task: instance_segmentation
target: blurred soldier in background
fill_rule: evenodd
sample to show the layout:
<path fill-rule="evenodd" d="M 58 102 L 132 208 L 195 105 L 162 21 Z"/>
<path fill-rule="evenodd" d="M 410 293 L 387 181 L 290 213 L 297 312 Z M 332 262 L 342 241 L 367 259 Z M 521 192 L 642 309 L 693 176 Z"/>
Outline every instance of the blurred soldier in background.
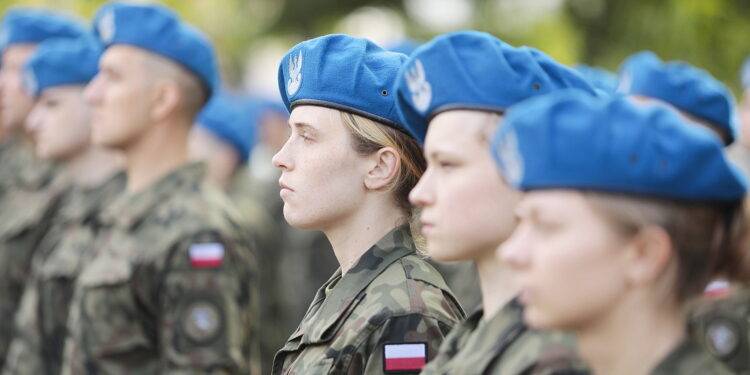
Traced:
<path fill-rule="evenodd" d="M 529 329 L 522 322 L 522 307 L 512 271 L 495 257 L 496 248 L 509 237 L 515 226 L 515 208 L 521 194 L 503 182 L 494 162 L 488 145 L 493 130 L 503 126 L 503 114 L 515 104 L 529 98 L 568 88 L 578 88 L 593 96 L 595 92 L 577 72 L 555 61 L 540 51 L 526 47 L 516 48 L 486 33 L 465 31 L 441 35 L 414 51 L 402 70 L 396 85 L 397 107 L 409 131 L 424 144 L 428 168 L 409 196 L 412 204 L 421 207 L 422 222 L 428 255 L 441 262 L 469 260 L 478 272 L 483 305 L 451 331 L 436 357 L 423 370 L 424 374 L 584 374 L 587 370 L 576 356 L 573 338 L 558 334 L 549 334 Z M 501 86 L 490 82 L 505 82 Z"/>
<path fill-rule="evenodd" d="M 66 322 L 75 280 L 82 266 L 91 257 L 92 245 L 98 228 L 97 215 L 103 204 L 111 200 L 125 188 L 125 173 L 115 173 L 121 169 L 120 156 L 111 151 L 90 145 L 90 116 L 89 107 L 82 96 L 85 84 L 97 74 L 101 46 L 92 36 L 75 39 L 51 39 L 40 44 L 24 69 L 25 87 L 36 101 L 26 121 L 26 129 L 33 138 L 37 156 L 41 159 L 57 161 L 73 186 L 64 197 L 55 222 L 44 237 L 34 256 L 31 272 L 16 317 L 16 328 L 5 366 L 4 374 L 59 374 L 66 331 Z"/>
<path fill-rule="evenodd" d="M 10 340 L 12 323 L 28 274 L 34 251 L 52 223 L 63 193 L 68 188 L 68 182 L 62 174 L 58 174 L 49 163 L 36 161 L 29 138 L 24 134 L 23 125 L 33 105 L 32 95 L 23 87 L 22 69 L 37 47 L 38 43 L 50 38 L 62 38 L 79 37 L 86 31 L 75 22 L 62 16 L 41 10 L 14 9 L 5 14 L 0 33 L 4 36 L 2 48 L 2 66 L 0 72 L 0 102 L 4 135 L 2 146 L 0 168 L 0 265 L 0 363 L 3 363 Z"/>
<path fill-rule="evenodd" d="M 238 374 L 259 372 L 254 330 L 258 323 L 252 307 L 257 298 L 252 256 L 234 210 L 225 195 L 205 183 L 204 165 L 189 163 L 188 137 L 198 113 L 218 87 L 218 74 L 212 45 L 207 38 L 190 25 L 183 23 L 174 12 L 162 6 L 125 3 L 108 3 L 95 16 L 95 34 L 106 46 L 99 65 L 101 71 L 86 88 L 85 97 L 92 107 L 92 139 L 95 145 L 111 147 L 122 151 L 127 172 L 126 192 L 107 205 L 101 216 L 102 228 L 96 240 L 94 258 L 85 265 L 78 278 L 68 321 L 69 334 L 65 344 L 63 374 L 120 373 L 150 374 L 179 372 L 192 373 L 216 372 Z"/>

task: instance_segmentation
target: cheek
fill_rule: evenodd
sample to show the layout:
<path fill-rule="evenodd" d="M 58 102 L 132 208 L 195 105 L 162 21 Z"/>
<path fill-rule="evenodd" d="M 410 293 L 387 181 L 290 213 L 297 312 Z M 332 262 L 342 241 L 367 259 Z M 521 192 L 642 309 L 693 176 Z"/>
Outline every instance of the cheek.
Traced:
<path fill-rule="evenodd" d="M 334 221 L 354 209 L 363 198 L 364 191 L 361 159 L 355 156 L 353 152 L 346 149 L 318 144 L 312 149 L 305 149 L 295 157 L 295 170 L 291 174 L 291 181 L 294 185 L 295 191 L 293 195 L 285 200 L 284 213 L 288 221 L 293 225 L 311 229 L 328 222 Z"/>
<path fill-rule="evenodd" d="M 438 221 L 439 229 L 452 242 L 450 246 L 457 251 L 477 252 L 492 251 L 508 237 L 514 226 L 514 208 L 518 198 L 518 194 L 504 185 L 499 176 L 487 174 L 487 170 L 476 168 L 463 173 L 454 175 L 441 181 L 435 206 L 437 210 L 435 217 Z"/>
<path fill-rule="evenodd" d="M 527 314 L 528 322 L 538 328 L 559 328 L 572 329 L 606 313 L 608 309 L 613 308 L 624 290 L 625 284 L 625 277 L 619 254 L 623 252 L 609 241 L 590 235 L 571 235 L 553 242 L 541 245 L 538 255 L 534 257 L 533 292 L 532 302 Z"/>

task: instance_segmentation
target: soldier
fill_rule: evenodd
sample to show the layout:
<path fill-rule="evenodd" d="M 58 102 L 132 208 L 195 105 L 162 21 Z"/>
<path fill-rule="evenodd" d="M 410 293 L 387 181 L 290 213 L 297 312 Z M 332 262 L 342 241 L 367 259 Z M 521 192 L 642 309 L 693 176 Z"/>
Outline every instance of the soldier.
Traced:
<path fill-rule="evenodd" d="M 94 18 L 95 34 L 106 46 L 99 63 L 100 73 L 89 83 L 84 94 L 92 109 L 92 140 L 94 144 L 121 150 L 124 155 L 127 177 L 126 192 L 107 205 L 101 216 L 101 228 L 94 245 L 94 253 L 77 278 L 68 321 L 69 334 L 64 349 L 63 374 L 107 373 L 112 374 L 200 373 L 209 372 L 238 374 L 257 371 L 252 345 L 254 321 L 251 303 L 257 297 L 253 291 L 252 258 L 233 211 L 225 196 L 204 184 L 204 165 L 188 163 L 188 137 L 196 116 L 209 97 L 216 91 L 218 76 L 213 50 L 209 40 L 196 29 L 182 22 L 174 12 L 160 5 L 145 5 L 114 2 L 104 5 Z"/>
<path fill-rule="evenodd" d="M 6 134 L 1 147 L 2 160 L 0 164 L 0 260 L 0 349 L 0 366 L 3 362 L 11 338 L 12 322 L 28 275 L 33 254 L 41 239 L 50 227 L 64 192 L 69 185 L 65 177 L 57 173 L 49 163 L 40 163 L 34 156 L 32 147 L 21 130 L 34 102 L 22 85 L 22 68 L 41 41 L 54 37 L 67 38 L 80 36 L 85 32 L 76 22 L 50 12 L 38 10 L 12 9 L 4 17 L 2 27 L 2 66 L 0 70 L 0 101 L 3 126 Z"/>
<path fill-rule="evenodd" d="M 274 165 L 283 170 L 279 181 L 286 220 L 295 227 L 322 230 L 331 243 L 340 268 L 319 290 L 300 325 L 274 359 L 273 374 L 380 374 L 394 372 L 417 373 L 434 354 L 447 333 L 464 314 L 442 278 L 416 251 L 410 228 L 411 210 L 407 195 L 425 168 L 417 141 L 409 136 L 397 117 L 392 86 L 406 55 L 386 51 L 368 40 L 342 35 L 329 35 L 304 42 L 292 48 L 282 60 L 279 70 L 279 86 L 283 101 L 290 110 L 291 137 L 273 159 Z"/>
<path fill-rule="evenodd" d="M 112 199 L 124 189 L 125 175 L 117 172 L 121 169 L 119 156 L 111 151 L 90 145 L 89 109 L 83 98 L 84 85 L 97 73 L 101 46 L 92 38 L 52 39 L 40 44 L 24 68 L 25 86 L 35 102 L 26 122 L 26 129 L 33 138 L 37 156 L 41 159 L 57 161 L 71 181 L 73 187 L 65 196 L 57 219 L 35 253 L 31 275 L 27 283 L 16 318 L 16 329 L 4 370 L 5 374 L 59 374 L 66 331 L 65 327 L 74 281 L 83 263 L 88 259 L 97 227 L 96 215 L 102 204 Z"/>
<path fill-rule="evenodd" d="M 716 133 L 727 146 L 736 140 L 738 128 L 738 119 L 733 96 L 727 87 L 707 72 L 680 61 L 663 62 L 651 51 L 644 51 L 631 56 L 624 61 L 620 69 L 620 84 L 618 92 L 629 96 L 638 102 L 667 104 L 676 109 L 691 123 L 706 127 Z"/>
<path fill-rule="evenodd" d="M 527 101 L 511 108 L 491 143 L 505 181 L 526 192 L 516 211 L 520 222 L 511 236 L 499 249 L 498 255 L 517 272 L 526 324 L 539 329 L 564 329 L 576 332 L 581 356 L 596 374 L 670 375 L 675 374 L 731 374 L 687 335 L 684 312 L 688 300 L 700 294 L 709 280 L 721 274 L 732 280 L 747 280 L 748 274 L 741 238 L 747 228 L 742 213 L 742 200 L 746 192 L 746 178 L 726 159 L 721 142 L 709 131 L 691 125 L 673 110 L 660 106 L 642 107 L 625 98 L 594 98 L 585 94 L 563 91 Z"/>
<path fill-rule="evenodd" d="M 191 131 L 189 143 L 189 152 L 194 160 L 204 161 L 207 166 L 207 173 L 210 181 L 226 191 L 233 203 L 238 207 L 244 223 L 243 227 L 250 228 L 259 235 L 268 236 L 270 229 L 270 216 L 260 204 L 249 196 L 249 178 L 246 167 L 254 140 L 256 125 L 250 111 L 244 109 L 238 98 L 232 98 L 225 94 L 214 95 L 208 104 L 202 110 L 197 119 L 196 125 Z"/>
<path fill-rule="evenodd" d="M 258 251 L 256 255 L 257 263 L 261 265 L 258 269 L 259 300 L 263 302 L 259 307 L 260 319 L 263 323 L 258 330 L 258 335 L 263 338 L 260 345 L 263 373 L 269 373 L 275 350 L 282 345 L 293 328 L 287 330 L 279 323 L 280 317 L 275 303 L 280 297 L 280 289 L 275 280 L 288 276 L 276 266 L 280 245 L 284 241 L 277 226 L 256 192 L 261 186 L 253 184 L 247 164 L 255 137 L 257 115 L 255 106 L 248 106 L 244 100 L 223 94 L 214 96 L 198 116 L 197 126 L 192 129 L 190 140 L 190 152 L 194 159 L 207 161 L 209 178 L 225 190 L 234 205 L 239 209 L 244 229 L 253 233 Z M 277 194 L 270 199 L 279 199 Z"/>
<path fill-rule="evenodd" d="M 263 354 L 263 373 L 270 373 L 273 355 L 282 346 L 304 316 L 319 286 L 325 283 L 338 266 L 330 244 L 323 233 L 319 231 L 298 229 L 289 225 L 283 217 L 283 201 L 279 195 L 278 179 L 281 171 L 273 166 L 271 161 L 274 154 L 278 152 L 289 137 L 288 112 L 284 104 L 261 99 L 247 99 L 245 105 L 252 107 L 257 116 L 258 130 L 257 144 L 253 147 L 248 168 L 250 183 L 244 194 L 245 199 L 253 199 L 263 205 L 271 217 L 271 226 L 265 236 L 272 241 L 267 247 L 261 249 L 257 254 L 258 263 L 264 265 L 259 270 L 262 299 L 261 318 L 263 322 L 261 347 Z"/>
<path fill-rule="evenodd" d="M 421 219 L 429 256 L 440 262 L 472 261 L 478 271 L 483 305 L 452 331 L 436 356 L 423 370 L 423 374 L 568 374 L 586 371 L 575 355 L 572 339 L 558 334 L 553 335 L 528 329 L 522 322 L 522 309 L 516 298 L 517 290 L 510 270 L 495 258 L 496 249 L 514 229 L 514 208 L 521 194 L 505 184 L 498 173 L 488 146 L 489 137 L 501 121 L 505 110 L 523 99 L 570 87 L 582 89 L 594 96 L 594 90 L 575 71 L 558 63 L 539 51 L 528 47 L 513 47 L 486 33 L 463 31 L 439 36 L 415 51 L 404 66 L 396 84 L 397 107 L 409 130 L 417 139 L 424 140 L 427 170 L 409 196 L 413 204 L 422 208 Z M 490 82 L 504 82 L 501 86 Z"/>

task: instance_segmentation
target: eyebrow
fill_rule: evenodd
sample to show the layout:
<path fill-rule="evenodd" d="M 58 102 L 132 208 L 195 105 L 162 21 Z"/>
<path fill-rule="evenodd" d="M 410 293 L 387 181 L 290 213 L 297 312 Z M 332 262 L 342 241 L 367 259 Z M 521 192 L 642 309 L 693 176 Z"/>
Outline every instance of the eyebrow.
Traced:
<path fill-rule="evenodd" d="M 310 124 L 304 122 L 300 122 L 299 121 L 295 122 L 290 122 L 287 124 L 291 127 L 306 130 L 313 131 L 317 131 L 317 128 L 316 128 Z"/>

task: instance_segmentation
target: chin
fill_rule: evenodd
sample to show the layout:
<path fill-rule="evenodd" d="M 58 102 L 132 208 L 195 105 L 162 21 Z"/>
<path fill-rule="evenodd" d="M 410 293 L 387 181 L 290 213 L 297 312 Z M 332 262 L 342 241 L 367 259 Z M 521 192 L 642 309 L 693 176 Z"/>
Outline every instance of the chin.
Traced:
<path fill-rule="evenodd" d="M 286 202 L 283 210 L 284 217 L 288 224 L 293 227 L 300 229 L 311 230 L 315 230 L 319 228 L 317 225 L 317 221 L 311 219 L 298 211 L 292 210 Z"/>

